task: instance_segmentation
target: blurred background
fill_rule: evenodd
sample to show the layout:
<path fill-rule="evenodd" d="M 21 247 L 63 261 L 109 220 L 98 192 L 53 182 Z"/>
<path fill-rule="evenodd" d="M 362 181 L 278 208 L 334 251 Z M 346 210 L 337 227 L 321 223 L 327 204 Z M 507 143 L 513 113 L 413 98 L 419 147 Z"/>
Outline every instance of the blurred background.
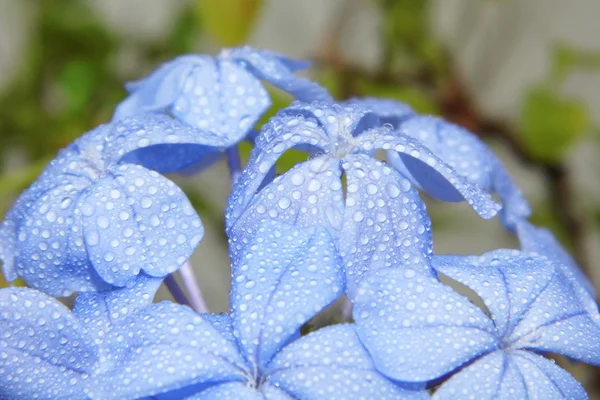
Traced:
<path fill-rule="evenodd" d="M 388 97 L 404 101 L 422 113 L 439 114 L 472 130 L 496 150 L 534 208 L 533 221 L 554 231 L 598 287 L 600 283 L 600 59 L 600 3 L 596 0 L 361 0 L 55 0 L 33 1 L 0 0 L 0 216 L 5 213 L 19 193 L 27 187 L 59 149 L 86 131 L 109 120 L 116 104 L 126 95 L 122 83 L 144 76 L 163 62 L 183 53 L 216 53 L 221 48 L 245 43 L 313 61 L 312 77 L 328 87 L 337 98 L 366 95 Z M 207 172 L 194 177 L 173 177 L 186 191 L 205 223 L 206 235 L 192 259 L 211 312 L 228 310 L 229 270 L 226 239 L 223 229 L 223 211 L 230 184 L 224 163 Z M 515 247 L 517 242 L 503 231 L 497 220 L 483 221 L 464 204 L 443 204 L 426 199 L 432 217 L 436 252 L 474 254 L 501 247 Z M 600 370 L 557 359 L 583 382 L 593 398 L 600 398 Z M 275 90 L 270 115 L 291 100 Z"/>

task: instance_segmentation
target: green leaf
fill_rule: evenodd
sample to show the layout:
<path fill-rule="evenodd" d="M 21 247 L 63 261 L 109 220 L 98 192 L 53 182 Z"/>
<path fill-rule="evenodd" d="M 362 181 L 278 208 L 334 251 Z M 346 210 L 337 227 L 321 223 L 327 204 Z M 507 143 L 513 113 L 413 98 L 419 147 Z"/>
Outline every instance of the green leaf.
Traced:
<path fill-rule="evenodd" d="M 202 25 L 211 36 L 223 46 L 233 46 L 241 44 L 245 41 L 253 26 L 256 18 L 263 4 L 263 0 L 197 0 L 196 4 L 197 14 Z"/>
<path fill-rule="evenodd" d="M 585 102 L 572 98 L 564 98 L 555 91 L 542 86 L 532 89 L 525 95 L 521 112 L 521 124 L 522 142 L 528 154 L 540 162 L 553 163 L 559 161 L 572 144 L 578 140 L 590 127 L 590 117 Z"/>
<path fill-rule="evenodd" d="M 58 79 L 58 83 L 65 98 L 66 111 L 70 113 L 76 113 L 81 111 L 87 107 L 97 85 L 97 75 L 94 67 L 89 61 L 85 60 L 74 59 L 68 61 L 62 70 Z"/>
<path fill-rule="evenodd" d="M 552 66 L 548 80 L 549 84 L 560 85 L 570 74 L 576 70 L 586 70 L 592 72 L 597 72 L 600 68 L 600 52 L 581 49 L 565 43 L 558 43 L 554 45 L 552 55 Z"/>

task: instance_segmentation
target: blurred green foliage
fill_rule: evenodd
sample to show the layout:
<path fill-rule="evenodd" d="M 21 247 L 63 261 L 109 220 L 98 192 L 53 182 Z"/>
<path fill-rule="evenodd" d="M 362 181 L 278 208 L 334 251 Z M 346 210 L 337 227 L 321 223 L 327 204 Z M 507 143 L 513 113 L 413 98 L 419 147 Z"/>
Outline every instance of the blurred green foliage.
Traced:
<path fill-rule="evenodd" d="M 263 0 L 203 0 L 195 2 L 196 10 L 200 21 L 206 29 L 210 36 L 223 46 L 233 46 L 238 45 L 244 42 L 254 26 L 255 20 L 262 7 Z"/>
<path fill-rule="evenodd" d="M 551 88 L 541 86 L 530 89 L 524 97 L 521 113 L 521 123 L 522 141 L 529 154 L 538 161 L 549 164 L 555 164 L 561 160 L 565 152 L 569 150 L 570 146 L 580 138 L 590 127 L 590 118 L 586 104 L 582 100 L 571 98 L 566 98 Z"/>
<path fill-rule="evenodd" d="M 553 48 L 550 70 L 545 80 L 529 89 L 522 100 L 520 127 L 523 145 L 530 156 L 542 163 L 549 164 L 558 164 L 574 143 L 593 130 L 591 119 L 586 103 L 577 97 L 563 95 L 561 90 L 564 83 L 572 74 L 581 71 L 595 71 L 600 69 L 600 52 L 585 51 L 560 43 Z"/>

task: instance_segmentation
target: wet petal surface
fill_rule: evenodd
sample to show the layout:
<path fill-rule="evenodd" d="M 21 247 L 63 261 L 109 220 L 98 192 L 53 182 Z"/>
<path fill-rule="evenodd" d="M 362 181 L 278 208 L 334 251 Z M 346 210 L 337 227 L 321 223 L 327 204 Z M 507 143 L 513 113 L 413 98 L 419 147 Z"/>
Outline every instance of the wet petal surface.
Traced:
<path fill-rule="evenodd" d="M 429 149 L 434 154 L 450 166 L 460 175 L 491 193 L 498 193 L 504 205 L 504 216 L 512 219 L 516 217 L 527 217 L 531 212 L 528 204 L 521 191 L 512 181 L 501 162 L 485 144 L 474 135 L 463 128 L 440 119 L 427 116 L 415 116 L 404 121 L 398 129 L 403 134 L 413 137 Z M 390 162 L 415 182 L 439 199 L 451 201 L 454 195 L 451 191 L 433 190 L 432 185 L 428 182 L 429 176 L 422 170 L 423 165 L 414 162 L 405 154 L 397 153 L 389 155 Z"/>
<path fill-rule="evenodd" d="M 7 288 L 0 291 L 0 397 L 8 400 L 41 398 L 48 399 L 60 399 L 83 398 L 83 390 L 98 360 L 98 348 L 87 335 L 83 326 L 62 303 L 40 292 L 26 288 Z"/>
<path fill-rule="evenodd" d="M 531 398 L 528 394 L 525 380 L 516 362 L 511 355 L 501 351 L 495 351 L 484 356 L 454 375 L 435 392 L 432 399 L 441 400 L 452 400 L 456 399 L 473 400 L 506 400 Z"/>
<path fill-rule="evenodd" d="M 341 228 L 344 211 L 343 196 L 339 161 L 327 156 L 321 156 L 297 165 L 285 174 L 278 177 L 259 192 L 252 200 L 229 234 L 230 238 L 230 256 L 235 260 L 238 252 L 255 236 L 257 230 L 264 221 L 276 221 L 302 228 L 318 227 L 324 229 L 335 237 Z"/>
<path fill-rule="evenodd" d="M 222 51 L 218 58 L 234 60 L 251 71 L 258 78 L 264 80 L 289 93 L 298 100 L 303 101 L 313 101 L 317 100 L 326 101 L 332 101 L 332 97 L 325 88 L 314 82 L 306 78 L 295 76 L 294 72 L 308 68 L 310 64 L 309 62 L 291 59 L 273 51 L 254 49 L 248 46 L 243 46 Z"/>
<path fill-rule="evenodd" d="M 280 351 L 267 370 L 268 383 L 288 392 L 293 398 L 324 399 L 342 398 L 347 399 L 425 399 L 430 398 L 426 391 L 392 382 L 377 372 L 367 352 L 362 345 L 352 325 L 347 324 L 326 327 L 297 340 Z"/>
<path fill-rule="evenodd" d="M 600 324 L 600 315 L 596 301 L 596 291 L 592 283 L 585 275 L 573 259 L 557 240 L 549 230 L 537 227 L 524 220 L 517 222 L 517 235 L 521 243 L 521 247 L 524 252 L 535 253 L 555 261 L 560 271 L 573 287 L 579 300 L 589 313 L 590 317 Z"/>
<path fill-rule="evenodd" d="M 272 357 L 300 328 L 308 320 L 340 296 L 344 285 L 341 263 L 331 237 L 325 230 L 306 229 L 269 221 L 262 224 L 253 240 L 237 260 L 233 262 L 232 269 L 231 311 L 235 333 L 248 360 L 258 366 L 266 365 Z"/>
<path fill-rule="evenodd" d="M 417 192 L 408 181 L 397 172 L 384 164 L 365 155 L 348 156 L 343 166 L 347 177 L 347 187 L 346 204 L 340 246 L 346 270 L 348 295 L 353 298 L 358 287 L 368 273 L 391 266 L 398 267 L 406 266 L 411 267 L 422 266 L 424 274 L 430 271 L 426 261 L 432 252 L 431 223 L 425 210 L 425 206 Z"/>
<path fill-rule="evenodd" d="M 390 378 L 415 382 L 431 380 L 452 371 L 462 364 L 498 347 L 499 339 L 492 321 L 479 309 L 466 299 L 432 277 L 424 275 L 410 268 L 389 268 L 378 271 L 366 279 L 355 300 L 353 314 L 361 340 L 371 355 L 375 364 L 379 370 Z"/>
<path fill-rule="evenodd" d="M 101 179 L 97 180 L 81 199 L 79 205 L 86 246 L 92 263 L 100 275 L 106 282 L 119 286 L 124 286 L 134 278 L 141 270 L 152 276 L 160 277 L 177 270 L 190 256 L 204 234 L 204 230 L 200 220 L 185 195 L 174 183 L 155 172 L 136 165 L 125 164 L 110 169 Z"/>
<path fill-rule="evenodd" d="M 401 124 L 409 118 L 415 115 L 415 111 L 411 107 L 404 103 L 390 99 L 370 97 L 363 97 L 361 98 L 352 98 L 343 103 L 346 104 L 352 104 L 370 110 L 378 116 L 382 124 L 390 124 L 392 127 L 397 129 Z"/>
<path fill-rule="evenodd" d="M 478 186 L 462 176 L 443 160 L 433 153 L 426 147 L 412 137 L 398 133 L 394 133 L 386 129 L 381 129 L 377 131 L 367 131 L 358 137 L 357 147 L 368 153 L 378 149 L 386 150 L 390 164 L 395 167 L 399 166 L 394 162 L 394 153 L 407 155 L 403 159 L 404 164 L 414 165 L 414 169 L 408 168 L 411 173 L 408 177 L 413 179 L 423 190 L 434 197 L 446 201 L 459 201 L 466 200 L 471 207 L 483 218 L 493 218 L 501 207 L 494 202 L 490 195 Z M 406 173 L 405 169 L 397 168 L 402 173 Z"/>
<path fill-rule="evenodd" d="M 239 353 L 236 345 L 225 338 L 206 320 L 187 307 L 163 302 L 152 305 L 124 319 L 114 326 L 105 339 L 103 350 L 103 364 L 96 372 L 90 392 L 98 398 L 136 398 L 158 394 L 199 384 L 205 385 L 225 381 L 242 381 L 246 373 L 245 364 Z M 119 388 L 118 394 L 114 389 Z"/>

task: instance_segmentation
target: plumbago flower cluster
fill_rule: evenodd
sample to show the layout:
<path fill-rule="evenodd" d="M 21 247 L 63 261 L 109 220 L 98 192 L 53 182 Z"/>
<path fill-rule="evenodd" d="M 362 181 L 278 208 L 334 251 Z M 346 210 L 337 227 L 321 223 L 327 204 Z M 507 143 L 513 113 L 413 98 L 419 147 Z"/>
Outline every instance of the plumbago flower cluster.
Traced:
<path fill-rule="evenodd" d="M 61 151 L 11 209 L 0 228 L 0 257 L 7 280 L 23 279 L 30 288 L 11 287 L 0 290 L 0 398 L 7 399 L 426 399 L 581 399 L 588 397 L 579 383 L 544 354 L 557 353 L 588 364 L 600 365 L 600 320 L 593 287 L 549 232 L 528 223 L 529 205 L 492 152 L 472 134 L 439 118 L 418 115 L 407 106 L 391 100 L 365 98 L 336 103 L 321 86 L 293 74 L 308 65 L 272 52 L 243 47 L 225 50 L 217 57 L 186 55 L 165 64 L 143 80 L 127 85 L 130 94 L 117 108 L 113 121 L 92 130 Z M 153 303 L 154 293 L 165 279 L 176 296 L 185 303 L 170 274 L 184 266 L 203 235 L 203 225 L 183 192 L 163 174 L 177 172 L 199 172 L 226 153 L 233 185 L 226 212 L 232 273 L 229 314 L 212 314 L 171 302 Z M 431 223 L 418 190 L 446 202 L 466 201 L 484 219 L 499 214 L 503 225 L 520 240 L 521 250 L 500 249 L 476 256 L 440 255 L 433 253 Z M 343 295 L 354 309 L 346 322 L 300 334 L 307 322 Z M 271 104 L 264 80 L 296 97 L 296 101 L 276 114 L 258 133 L 252 129 Z M 290 148 L 307 152 L 309 158 L 277 177 L 276 162 Z M 441 274 L 468 286 L 484 301 L 484 310 L 440 281 Z M 236 149 L 242 139 L 255 144 L 249 161 L 242 171 Z M 72 311 L 55 298 L 77 293 Z"/>

